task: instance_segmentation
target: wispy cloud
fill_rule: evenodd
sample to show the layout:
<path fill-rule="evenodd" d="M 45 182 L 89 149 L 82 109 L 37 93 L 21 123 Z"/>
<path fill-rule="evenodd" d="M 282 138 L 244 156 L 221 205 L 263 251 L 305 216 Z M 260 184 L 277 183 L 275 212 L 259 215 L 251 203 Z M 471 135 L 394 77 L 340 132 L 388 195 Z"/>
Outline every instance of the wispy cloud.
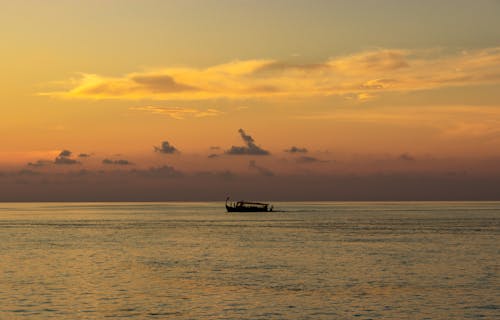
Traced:
<path fill-rule="evenodd" d="M 58 157 L 54 160 L 54 164 L 59 165 L 69 165 L 80 164 L 80 162 L 74 159 L 69 158 L 65 157 Z"/>
<path fill-rule="evenodd" d="M 102 160 L 102 164 L 109 165 L 118 165 L 122 166 L 129 165 L 133 165 L 133 163 L 128 160 L 123 159 L 119 159 L 115 160 L 106 158 Z"/>
<path fill-rule="evenodd" d="M 168 165 L 162 165 L 164 166 L 156 167 L 152 167 L 148 170 L 134 170 L 133 172 L 138 175 L 146 177 L 159 178 L 176 178 L 184 176 L 183 172 L 179 171 L 173 167 Z"/>
<path fill-rule="evenodd" d="M 174 119 L 181 120 L 187 117 L 201 118 L 206 117 L 211 117 L 220 115 L 222 112 L 216 109 L 211 108 L 204 110 L 200 110 L 191 108 L 173 107 L 149 106 L 143 106 L 141 107 L 129 107 L 130 110 L 140 111 L 163 115 L 167 116 Z"/>
<path fill-rule="evenodd" d="M 404 153 L 399 156 L 399 157 L 400 160 L 405 161 L 415 161 L 414 155 L 413 157 L 411 154 L 407 153 Z"/>
<path fill-rule="evenodd" d="M 298 163 L 304 163 L 302 164 L 309 163 L 320 163 L 329 162 L 325 160 L 321 160 L 315 157 L 309 156 L 301 156 L 296 159 L 297 164 Z"/>
<path fill-rule="evenodd" d="M 33 167 L 43 167 L 51 165 L 53 162 L 54 161 L 46 160 L 38 160 L 34 162 L 30 162 L 26 165 Z"/>
<path fill-rule="evenodd" d="M 395 107 L 386 107 L 369 110 L 361 108 L 359 109 L 340 109 L 329 112 L 303 115 L 296 118 L 306 120 L 327 120 L 332 122 L 357 123 L 374 123 L 390 125 L 407 126 L 418 124 L 425 124 L 425 126 L 435 129 L 441 138 L 450 139 L 465 139 L 494 140 L 500 139 L 500 110 L 499 106 L 460 106 L 433 105 L 429 106 Z"/>
<path fill-rule="evenodd" d="M 141 99 L 164 100 L 193 100 L 227 98 L 236 99 L 271 97 L 345 95 L 364 101 L 369 100 L 384 92 L 425 90 L 445 87 L 500 83 L 500 47 L 449 54 L 436 50 L 376 49 L 333 58 L 314 63 L 302 64 L 273 60 L 251 60 L 235 61 L 202 69 L 190 68 L 168 68 L 132 73 L 119 77 L 110 77 L 94 74 L 84 74 L 68 83 L 70 89 L 41 93 L 45 95 L 66 98 L 137 100 Z M 140 110 L 166 114 L 178 118 L 190 113 L 194 116 L 203 114 L 198 110 L 180 112 L 175 108 L 151 107 L 138 107 Z"/>
<path fill-rule="evenodd" d="M 495 153 L 500 139 L 500 105 L 467 105 L 469 106 L 433 104 L 434 105 L 398 106 L 371 108 L 346 108 L 330 109 L 332 111 L 304 114 L 296 119 L 323 122 L 327 122 L 331 125 L 347 125 L 361 128 L 374 126 L 390 128 L 396 132 L 403 130 L 414 132 L 419 132 L 417 139 L 422 139 L 429 150 L 440 145 L 441 153 L 449 147 L 457 151 L 464 152 L 472 150 L 481 146 L 486 153 L 490 152 Z M 387 136 L 387 139 L 399 139 L 394 137 Z"/>
<path fill-rule="evenodd" d="M 302 148 L 294 146 L 293 146 L 288 149 L 284 150 L 285 152 L 292 153 L 306 153 L 309 151 L 305 148 Z"/>
<path fill-rule="evenodd" d="M 274 173 L 270 170 L 257 164 L 255 160 L 250 160 L 249 163 L 249 168 L 255 170 L 260 174 L 264 176 L 274 176 Z"/>

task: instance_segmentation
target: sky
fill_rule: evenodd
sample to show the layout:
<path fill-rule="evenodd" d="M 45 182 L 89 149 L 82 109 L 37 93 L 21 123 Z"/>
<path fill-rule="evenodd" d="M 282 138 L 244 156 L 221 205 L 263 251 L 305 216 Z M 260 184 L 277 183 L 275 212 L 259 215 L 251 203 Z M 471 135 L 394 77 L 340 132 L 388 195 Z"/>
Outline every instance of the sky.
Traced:
<path fill-rule="evenodd" d="M 500 0 L 411 1 L 292 1 L 190 1 L 113 1 L 26 1 L 1 1 L 0 20 L 0 136 L 0 201 L 125 201 L 218 200 L 230 195 L 236 198 L 268 200 L 500 200 L 500 80 Z"/>

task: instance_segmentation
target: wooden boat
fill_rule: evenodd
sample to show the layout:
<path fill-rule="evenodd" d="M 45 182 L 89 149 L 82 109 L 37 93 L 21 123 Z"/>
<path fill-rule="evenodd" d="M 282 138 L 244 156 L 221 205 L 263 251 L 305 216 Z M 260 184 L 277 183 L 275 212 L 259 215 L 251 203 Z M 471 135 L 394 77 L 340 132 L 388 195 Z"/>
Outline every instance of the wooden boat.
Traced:
<path fill-rule="evenodd" d="M 233 202 L 229 202 L 229 196 L 226 200 L 225 206 L 228 213 L 229 212 L 269 212 L 273 211 L 273 207 L 271 204 L 265 203 L 255 202 L 243 201 Z"/>

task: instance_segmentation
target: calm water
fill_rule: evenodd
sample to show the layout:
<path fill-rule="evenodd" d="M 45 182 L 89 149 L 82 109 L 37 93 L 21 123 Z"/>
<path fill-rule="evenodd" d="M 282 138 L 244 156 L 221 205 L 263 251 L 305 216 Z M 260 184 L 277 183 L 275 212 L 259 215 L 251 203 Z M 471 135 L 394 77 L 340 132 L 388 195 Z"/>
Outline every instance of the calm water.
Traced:
<path fill-rule="evenodd" d="M 84 203 L 0 204 L 0 319 L 44 318 L 67 319 L 137 318 L 182 319 L 491 319 L 500 319 L 500 203 L 278 203 L 274 206 L 285 211 L 267 214 L 226 214 L 221 203 Z"/>

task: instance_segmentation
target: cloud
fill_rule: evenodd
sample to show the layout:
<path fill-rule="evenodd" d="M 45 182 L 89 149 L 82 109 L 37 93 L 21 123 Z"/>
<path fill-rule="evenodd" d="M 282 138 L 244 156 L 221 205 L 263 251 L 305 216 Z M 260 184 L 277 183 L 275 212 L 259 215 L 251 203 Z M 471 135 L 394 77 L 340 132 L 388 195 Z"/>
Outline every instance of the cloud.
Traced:
<path fill-rule="evenodd" d="M 167 141 L 163 141 L 159 147 L 154 147 L 155 152 L 157 152 L 167 154 L 172 154 L 178 152 L 178 149 L 176 148 Z"/>
<path fill-rule="evenodd" d="M 406 161 L 415 161 L 415 158 L 411 155 L 408 153 L 404 153 L 399 156 L 400 161 L 401 160 Z"/>
<path fill-rule="evenodd" d="M 255 160 L 250 160 L 249 163 L 249 168 L 255 170 L 260 174 L 264 176 L 274 176 L 274 173 L 270 170 L 261 166 L 257 165 Z"/>
<path fill-rule="evenodd" d="M 296 157 L 295 160 L 298 163 L 304 164 L 309 163 L 322 163 L 327 162 L 329 161 L 319 159 L 315 157 L 303 155 L 309 152 L 306 148 L 301 148 L 294 146 L 293 145 L 290 149 L 286 149 L 285 152 L 286 152 L 297 155 L 302 154 L 302 155 Z"/>
<path fill-rule="evenodd" d="M 38 160 L 35 162 L 30 162 L 26 165 L 33 167 L 42 167 L 51 165 L 53 162 L 49 160 Z"/>
<path fill-rule="evenodd" d="M 325 160 L 321 160 L 317 158 L 309 156 L 301 156 L 296 159 L 296 161 L 299 163 L 310 163 L 329 162 Z"/>
<path fill-rule="evenodd" d="M 409 57 L 412 52 L 408 50 L 392 49 L 383 49 L 379 50 L 369 51 L 355 54 L 330 60 L 328 63 L 332 68 L 345 74 L 362 73 L 367 71 L 388 72 L 409 68 L 411 63 Z"/>
<path fill-rule="evenodd" d="M 69 165 L 80 164 L 80 162 L 74 159 L 69 158 L 72 154 L 72 152 L 68 150 L 64 149 L 59 154 L 55 159 L 54 162 L 54 164 L 59 165 Z"/>
<path fill-rule="evenodd" d="M 377 97 L 376 95 L 371 93 L 361 92 L 356 94 L 355 97 L 358 101 L 363 102 L 369 101 L 375 99 Z"/>
<path fill-rule="evenodd" d="M 251 136 L 246 134 L 244 130 L 240 128 L 238 131 L 243 141 L 245 142 L 246 146 L 233 146 L 228 150 L 224 153 L 231 155 L 270 155 L 269 151 L 267 151 L 256 145 L 254 140 Z"/>
<path fill-rule="evenodd" d="M 70 157 L 72 154 L 72 152 L 68 150 L 63 150 L 59 153 L 59 157 Z"/>
<path fill-rule="evenodd" d="M 171 107 L 147 106 L 141 107 L 132 107 L 128 110 L 142 111 L 151 113 L 164 115 L 174 119 L 181 120 L 185 119 L 187 117 L 201 118 L 208 117 L 219 116 L 222 112 L 216 109 L 211 108 L 204 110 L 200 110 L 191 108 Z"/>
<path fill-rule="evenodd" d="M 209 156 L 208 154 L 208 158 L 216 158 L 220 156 L 221 155 L 215 154 L 210 154 Z"/>
<path fill-rule="evenodd" d="M 87 158 L 91 156 L 90 154 L 85 153 L 81 153 L 77 156 L 80 158 Z"/>
<path fill-rule="evenodd" d="M 292 153 L 306 153 L 309 151 L 305 148 L 301 148 L 294 146 L 291 147 L 291 148 L 284 150 L 285 152 Z"/>
<path fill-rule="evenodd" d="M 403 108 L 396 106 L 381 107 L 372 109 L 364 108 L 337 109 L 326 112 L 310 113 L 295 117 L 301 120 L 326 120 L 332 123 L 374 124 L 381 126 L 415 127 L 417 125 L 432 129 L 438 138 L 444 141 L 454 141 L 462 144 L 467 143 L 488 143 L 500 141 L 500 108 L 496 105 L 424 105 L 408 106 Z"/>
<path fill-rule="evenodd" d="M 19 176 L 38 176 L 42 174 L 40 172 L 27 169 L 24 169 L 17 171 L 15 174 Z"/>
<path fill-rule="evenodd" d="M 179 92 L 197 90 L 195 87 L 188 85 L 179 83 L 170 76 L 162 74 L 153 74 L 147 75 L 136 75 L 130 78 L 132 81 L 139 85 L 142 89 L 149 90 L 153 91 L 151 92 L 164 93 Z"/>
<path fill-rule="evenodd" d="M 162 72 L 157 73 L 133 73 L 128 75 L 124 78 L 107 78 L 97 75 L 87 74 L 83 74 L 79 85 L 71 90 L 71 95 L 76 96 L 83 96 L 97 99 L 118 97 L 139 98 L 145 95 L 169 95 L 182 93 L 188 91 L 196 91 L 196 88 L 190 85 L 180 83 L 170 76 Z"/>
<path fill-rule="evenodd" d="M 102 160 L 102 164 L 109 165 L 133 165 L 133 163 L 127 160 L 121 159 L 116 160 L 108 159 L 107 158 Z"/>
<path fill-rule="evenodd" d="M 362 101 L 369 100 L 385 92 L 404 92 L 433 89 L 454 86 L 468 86 L 500 83 L 500 47 L 450 53 L 444 51 L 430 50 L 376 49 L 328 59 L 307 64 L 265 59 L 234 61 L 201 69 L 193 68 L 165 68 L 126 74 L 120 77 L 107 77 L 102 75 L 84 74 L 68 83 L 69 89 L 42 93 L 42 95 L 73 99 L 113 99 L 136 100 L 142 99 L 163 100 L 200 100 L 225 98 L 232 99 L 329 96 L 334 95 L 353 97 Z M 160 113 L 180 115 L 178 110 L 168 108 Z M 199 114 L 197 110 L 192 111 L 193 115 Z"/>
<path fill-rule="evenodd" d="M 28 162 L 27 165 L 31 167 L 41 168 L 42 167 L 48 166 L 52 164 L 59 165 L 69 165 L 80 164 L 80 162 L 74 159 L 70 158 L 73 153 L 69 150 L 63 149 L 65 150 L 60 151 L 58 155 L 53 161 L 47 160 L 38 160 L 34 162 Z"/>
<path fill-rule="evenodd" d="M 76 160 L 70 158 L 64 157 L 56 157 L 55 161 L 54 159 L 54 164 L 59 165 L 69 165 L 80 164 L 80 162 Z"/>
<path fill-rule="evenodd" d="M 173 167 L 166 165 L 162 165 L 164 166 L 156 167 L 152 167 L 147 170 L 134 170 L 134 173 L 139 175 L 141 176 L 153 178 L 174 178 L 183 177 L 184 175 L 185 174 L 180 171 L 179 171 Z"/>
<path fill-rule="evenodd" d="M 195 172 L 195 176 L 197 177 L 210 178 L 214 178 L 223 180 L 228 181 L 235 179 L 237 175 L 231 171 L 227 170 L 223 170 L 225 171 L 201 171 Z"/>

